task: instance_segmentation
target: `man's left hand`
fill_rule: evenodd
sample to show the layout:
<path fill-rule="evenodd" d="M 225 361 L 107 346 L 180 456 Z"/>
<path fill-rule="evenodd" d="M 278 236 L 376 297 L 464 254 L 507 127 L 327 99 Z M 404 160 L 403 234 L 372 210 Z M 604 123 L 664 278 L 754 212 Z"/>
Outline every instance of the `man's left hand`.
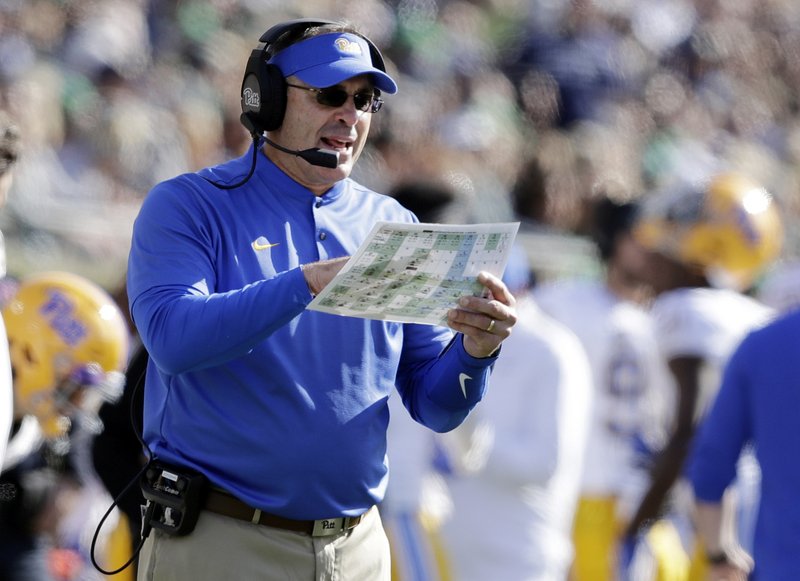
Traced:
<path fill-rule="evenodd" d="M 477 280 L 489 291 L 487 297 L 465 296 L 460 298 L 458 307 L 448 312 L 448 325 L 454 330 L 463 334 L 465 350 L 471 355 L 478 358 L 490 356 L 498 349 L 503 340 L 510 336 L 512 328 L 516 322 L 515 298 L 501 280 L 488 272 L 483 271 L 478 274 Z"/>

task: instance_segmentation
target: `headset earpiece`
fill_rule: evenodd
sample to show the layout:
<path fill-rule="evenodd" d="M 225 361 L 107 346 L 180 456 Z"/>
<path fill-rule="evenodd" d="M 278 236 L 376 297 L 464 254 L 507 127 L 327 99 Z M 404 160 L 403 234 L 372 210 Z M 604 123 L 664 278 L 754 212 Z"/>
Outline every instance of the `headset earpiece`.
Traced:
<path fill-rule="evenodd" d="M 278 67 L 267 63 L 269 47 L 286 33 L 328 24 L 337 24 L 332 21 L 313 19 L 297 19 L 275 25 L 262 34 L 259 46 L 252 51 L 248 59 L 241 88 L 241 103 L 242 113 L 240 120 L 252 135 L 261 136 L 264 132 L 278 129 L 282 123 L 286 107 L 286 95 L 287 89 L 284 77 Z"/>
<path fill-rule="evenodd" d="M 308 18 L 292 20 L 275 25 L 262 34 L 259 46 L 252 51 L 246 66 L 240 93 L 242 113 L 240 119 L 243 124 L 253 136 L 261 136 L 264 132 L 278 129 L 281 125 L 286 111 L 287 85 L 279 68 L 267 62 L 269 47 L 288 32 L 301 31 L 315 26 L 334 25 L 341 24 L 333 21 Z M 373 66 L 385 72 L 384 60 L 379 50 L 370 40 L 365 38 L 368 45 Z"/>
<path fill-rule="evenodd" d="M 241 104 L 242 110 L 241 121 L 251 134 L 259 136 L 265 132 L 276 129 L 281 126 L 286 106 L 286 89 L 285 80 L 277 66 L 266 63 L 265 48 L 260 47 L 253 50 L 247 62 L 241 90 Z"/>

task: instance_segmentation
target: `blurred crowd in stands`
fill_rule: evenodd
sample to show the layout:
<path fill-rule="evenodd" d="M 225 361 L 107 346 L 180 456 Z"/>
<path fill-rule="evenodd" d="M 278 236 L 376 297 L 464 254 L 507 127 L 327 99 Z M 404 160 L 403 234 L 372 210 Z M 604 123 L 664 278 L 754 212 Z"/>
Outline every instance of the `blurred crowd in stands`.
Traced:
<path fill-rule="evenodd" d="M 731 169 L 750 176 L 774 195 L 785 222 L 782 264 L 800 263 L 800 2 L 793 0 L 323 0 L 0 0 L 0 107 L 16 121 L 21 142 L 12 188 L 0 219 L 10 276 L 17 279 L 35 271 L 60 270 L 81 274 L 116 294 L 124 309 L 124 278 L 133 221 L 146 194 L 157 182 L 244 154 L 251 137 L 239 121 L 241 80 L 247 58 L 265 30 L 284 19 L 312 17 L 351 21 L 379 46 L 400 89 L 374 118 L 369 141 L 351 177 L 377 191 L 391 194 L 407 187 L 433 191 L 439 186 L 458 197 L 443 222 L 522 221 L 519 237 L 539 280 L 566 273 L 597 274 L 601 266 L 591 235 L 590 207 L 600 199 L 634 203 L 678 181 L 693 182 Z M 787 272 L 788 282 L 764 285 L 763 300 L 782 311 L 781 301 L 797 304 L 797 273 Z"/>
<path fill-rule="evenodd" d="M 356 3 L 333 0 L 278 1 L 274 0 L 1 0 L 0 5 L 0 103 L 23 127 L 24 148 L 8 210 L 1 223 L 9 249 L 9 272 L 18 274 L 54 265 L 79 272 L 109 287 L 120 283 L 124 271 L 132 220 L 145 193 L 159 180 L 221 161 L 244 150 L 250 137 L 239 122 L 239 94 L 244 63 L 264 30 L 280 20 L 308 16 L 352 20 L 380 46 L 401 89 L 374 120 L 372 138 L 353 177 L 384 193 L 408 178 L 423 178 L 455 187 L 479 222 L 518 217 L 540 228 L 581 235 L 584 201 L 601 194 L 623 200 L 637 198 L 673 179 L 693 179 L 733 166 L 765 184 L 794 219 L 800 210 L 800 117 L 797 88 L 800 84 L 800 4 L 790 0 L 366 0 Z"/>

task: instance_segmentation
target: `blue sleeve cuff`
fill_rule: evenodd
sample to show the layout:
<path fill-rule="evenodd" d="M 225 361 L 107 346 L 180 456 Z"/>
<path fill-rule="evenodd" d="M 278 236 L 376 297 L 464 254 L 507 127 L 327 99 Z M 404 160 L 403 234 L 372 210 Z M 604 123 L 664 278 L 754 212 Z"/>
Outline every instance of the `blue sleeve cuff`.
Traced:
<path fill-rule="evenodd" d="M 442 362 L 443 366 L 437 388 L 430 395 L 432 401 L 445 408 L 453 410 L 471 408 L 482 399 L 487 389 L 492 368 L 494 363 L 497 359 L 498 352 L 488 357 L 482 358 L 473 357 L 465 349 L 463 343 L 463 335 L 457 334 L 442 356 Z"/>
<path fill-rule="evenodd" d="M 298 266 L 287 273 L 291 281 L 291 287 L 296 301 L 306 306 L 313 300 L 314 296 L 311 292 L 301 267 Z"/>

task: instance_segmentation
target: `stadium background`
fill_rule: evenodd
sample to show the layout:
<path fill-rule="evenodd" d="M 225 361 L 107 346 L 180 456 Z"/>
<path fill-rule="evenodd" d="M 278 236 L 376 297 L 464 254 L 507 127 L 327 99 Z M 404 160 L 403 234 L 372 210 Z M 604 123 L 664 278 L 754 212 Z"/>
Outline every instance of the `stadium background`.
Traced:
<path fill-rule="evenodd" d="M 357 2 L 330 0 L 0 0 L 0 103 L 20 122 L 24 148 L 7 208 L 0 217 L 11 275 L 55 268 L 78 272 L 113 290 L 123 282 L 132 223 L 143 197 L 157 181 L 241 154 L 250 139 L 238 121 L 240 82 L 246 58 L 264 29 L 283 19 L 309 16 L 352 20 L 381 47 L 401 90 L 374 119 L 372 138 L 353 177 L 384 193 L 409 180 L 426 179 L 455 188 L 474 221 L 523 219 L 521 238 L 542 276 L 595 271 L 592 248 L 584 238 L 583 203 L 600 194 L 625 199 L 643 196 L 674 179 L 696 179 L 722 168 L 735 167 L 762 181 L 781 203 L 789 234 L 795 232 L 800 212 L 800 4 L 793 0 L 364 0 Z M 794 256 L 798 245 L 790 238 L 784 254 Z"/>

